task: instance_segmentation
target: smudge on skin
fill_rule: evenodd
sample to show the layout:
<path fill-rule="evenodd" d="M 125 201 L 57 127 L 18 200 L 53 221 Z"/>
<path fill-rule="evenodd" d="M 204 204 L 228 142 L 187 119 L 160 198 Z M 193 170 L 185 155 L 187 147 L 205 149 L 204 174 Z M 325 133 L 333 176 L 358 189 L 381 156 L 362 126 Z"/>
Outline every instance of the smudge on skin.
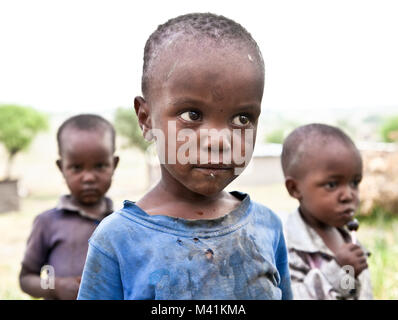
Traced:
<path fill-rule="evenodd" d="M 253 59 L 250 54 L 248 54 L 248 58 L 250 62 L 253 62 Z"/>

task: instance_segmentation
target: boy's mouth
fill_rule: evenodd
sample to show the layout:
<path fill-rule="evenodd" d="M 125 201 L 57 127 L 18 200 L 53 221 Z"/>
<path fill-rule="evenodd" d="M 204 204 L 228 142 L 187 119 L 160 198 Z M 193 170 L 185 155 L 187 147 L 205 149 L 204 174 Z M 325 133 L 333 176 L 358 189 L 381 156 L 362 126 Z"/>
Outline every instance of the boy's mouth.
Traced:
<path fill-rule="evenodd" d="M 192 168 L 196 170 L 197 170 L 206 175 L 214 177 L 215 176 L 218 174 L 231 171 L 234 169 L 231 165 L 219 164 L 204 164 L 202 165 L 196 165 Z"/>
<path fill-rule="evenodd" d="M 355 209 L 353 208 L 348 208 L 341 212 L 341 215 L 351 218 L 353 217 L 355 213 Z"/>
<path fill-rule="evenodd" d="M 94 196 L 98 195 L 98 190 L 96 189 L 85 189 L 81 191 L 81 195 L 86 196 Z"/>

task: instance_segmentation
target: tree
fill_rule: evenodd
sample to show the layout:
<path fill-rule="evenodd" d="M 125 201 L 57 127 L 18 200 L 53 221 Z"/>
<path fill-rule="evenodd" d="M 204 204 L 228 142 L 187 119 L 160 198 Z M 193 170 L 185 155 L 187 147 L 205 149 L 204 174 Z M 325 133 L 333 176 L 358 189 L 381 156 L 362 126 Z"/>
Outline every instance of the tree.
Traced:
<path fill-rule="evenodd" d="M 30 145 L 38 133 L 48 128 L 48 120 L 46 116 L 32 108 L 16 105 L 6 104 L 8 105 L 0 105 L 0 142 L 3 143 L 8 154 L 8 158 L 5 175 L 5 180 L 11 180 L 11 170 L 14 158 L 18 153 L 27 149 Z"/>
<path fill-rule="evenodd" d="M 265 141 L 269 143 L 273 143 L 282 144 L 284 140 L 284 132 L 286 132 L 282 129 L 276 129 L 272 131 L 265 137 Z"/>
<path fill-rule="evenodd" d="M 135 147 L 145 153 L 148 149 L 151 144 L 150 142 L 146 141 L 143 137 L 141 129 L 139 126 L 138 119 L 133 109 L 121 107 L 119 107 L 115 113 L 114 121 L 116 130 L 120 135 L 124 136 L 127 140 L 127 146 L 131 147 Z"/>
<path fill-rule="evenodd" d="M 134 111 L 134 109 L 130 108 L 119 107 L 115 113 L 114 119 L 114 123 L 116 130 L 119 134 L 127 139 L 126 147 L 134 147 L 139 149 L 144 155 L 147 169 L 148 179 L 150 182 L 152 173 L 151 169 L 149 148 L 153 143 L 145 140 L 138 122 L 138 119 Z"/>
<path fill-rule="evenodd" d="M 398 116 L 393 116 L 395 117 L 387 118 L 382 125 L 381 130 L 381 134 L 383 141 L 387 142 L 391 142 L 398 141 Z"/>

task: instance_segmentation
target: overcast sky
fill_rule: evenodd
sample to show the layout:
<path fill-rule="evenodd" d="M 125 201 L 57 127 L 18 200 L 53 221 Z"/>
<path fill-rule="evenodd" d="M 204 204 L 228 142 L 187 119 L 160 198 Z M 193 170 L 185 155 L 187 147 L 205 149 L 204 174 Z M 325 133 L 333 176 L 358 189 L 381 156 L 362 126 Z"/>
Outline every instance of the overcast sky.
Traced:
<path fill-rule="evenodd" d="M 102 112 L 121 106 L 131 106 L 135 96 L 140 94 L 140 82 L 144 44 L 150 34 L 158 25 L 175 16 L 191 12 L 211 12 L 224 15 L 241 23 L 256 39 L 262 51 L 266 66 L 266 84 L 263 101 L 263 108 L 276 109 L 385 108 L 398 107 L 398 1 L 367 0 L 315 0 L 233 1 L 229 0 L 165 1 L 98 1 L 59 1 L 55 0 L 45 1 L 0 0 L 0 103 L 17 103 L 56 113 Z"/>

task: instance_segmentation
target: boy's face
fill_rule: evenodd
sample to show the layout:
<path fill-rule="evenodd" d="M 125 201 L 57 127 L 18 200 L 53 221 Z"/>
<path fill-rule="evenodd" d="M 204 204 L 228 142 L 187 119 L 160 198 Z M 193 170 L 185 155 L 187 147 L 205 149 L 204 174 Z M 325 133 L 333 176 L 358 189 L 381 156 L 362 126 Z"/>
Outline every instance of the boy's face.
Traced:
<path fill-rule="evenodd" d="M 70 128 L 66 128 L 61 137 L 62 141 L 61 159 L 57 161 L 57 165 L 61 171 L 64 177 L 73 199 L 79 204 L 85 206 L 90 206 L 98 204 L 108 190 L 111 184 L 113 174 L 118 162 L 118 157 L 113 157 L 111 133 L 107 131 L 95 130 L 86 131 Z"/>
<path fill-rule="evenodd" d="M 192 43 L 177 50 L 165 50 L 162 57 L 162 62 L 157 65 L 157 80 L 153 81 L 146 105 L 148 110 L 152 129 L 156 128 L 163 132 L 165 137 L 165 164 L 162 164 L 162 177 L 168 176 L 168 183 L 178 183 L 193 192 L 206 196 L 215 195 L 224 189 L 236 176 L 236 168 L 244 168 L 248 163 L 237 163 L 237 154 L 250 159 L 255 140 L 258 118 L 260 114 L 263 89 L 263 75 L 259 66 L 253 59 L 254 54 L 250 50 L 226 48 L 199 48 Z M 245 134 L 252 136 L 252 142 L 245 145 Z"/>
<path fill-rule="evenodd" d="M 320 150 L 314 150 L 310 157 L 304 157 L 305 165 L 305 172 L 302 178 L 296 181 L 297 193 L 295 197 L 300 201 L 300 210 L 304 216 L 321 226 L 325 226 L 342 227 L 353 219 L 354 214 L 359 204 L 359 194 L 358 187 L 362 177 L 362 161 L 360 156 L 356 150 L 339 142 L 335 141 L 329 143 Z"/>

